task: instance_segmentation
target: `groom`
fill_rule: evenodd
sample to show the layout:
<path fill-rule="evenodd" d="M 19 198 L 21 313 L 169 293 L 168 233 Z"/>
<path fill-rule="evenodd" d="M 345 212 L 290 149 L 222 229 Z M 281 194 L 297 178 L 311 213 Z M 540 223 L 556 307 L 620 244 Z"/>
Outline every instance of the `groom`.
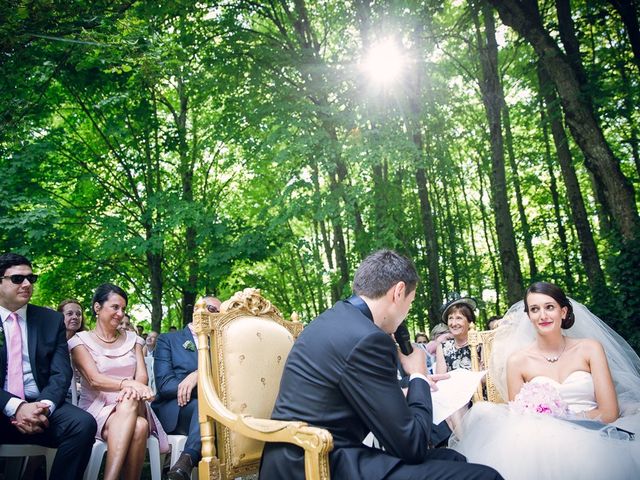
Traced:
<path fill-rule="evenodd" d="M 0 333 L 0 408 L 0 444 L 33 444 L 58 448 L 50 475 L 51 479 L 81 479 L 90 457 L 96 431 L 96 422 L 90 414 L 64 401 L 72 376 L 63 318 L 61 314 L 48 309 L 29 304 L 37 277 L 33 273 L 30 261 L 21 255 L 6 253 L 0 256 L 0 315 L 2 322 Z"/>
<path fill-rule="evenodd" d="M 409 356 L 400 355 L 391 336 L 406 317 L 415 297 L 418 275 L 412 262 L 394 251 L 381 250 L 368 256 L 356 271 L 353 283 L 354 296 L 338 303 L 311 322 L 297 339 L 286 362 L 272 418 L 279 420 L 297 420 L 328 429 L 333 436 L 334 448 L 329 456 L 331 476 L 338 479 L 360 478 L 397 480 L 438 479 L 500 479 L 499 474 L 489 467 L 467 463 L 462 455 L 450 449 L 428 449 L 432 428 L 432 403 L 424 350 L 415 348 Z M 269 443 L 265 445 L 259 479 L 305 479 L 304 451 L 297 446 L 281 443 Z M 410 377 L 406 399 L 397 381 L 396 363 L 398 355 L 404 369 Z M 362 441 L 370 430 L 384 447 L 385 451 L 363 446 Z"/>

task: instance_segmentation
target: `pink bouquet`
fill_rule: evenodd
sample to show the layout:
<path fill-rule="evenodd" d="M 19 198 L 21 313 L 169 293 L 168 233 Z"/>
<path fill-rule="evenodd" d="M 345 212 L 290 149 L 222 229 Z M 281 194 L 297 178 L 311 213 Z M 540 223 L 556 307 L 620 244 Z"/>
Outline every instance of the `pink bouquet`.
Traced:
<path fill-rule="evenodd" d="M 528 382 L 523 385 L 513 402 L 509 402 L 511 410 L 520 413 L 535 413 L 546 414 L 558 417 L 565 417 L 568 413 L 568 408 L 567 403 L 562 400 L 557 390 L 551 385 L 547 383 L 534 383 Z"/>

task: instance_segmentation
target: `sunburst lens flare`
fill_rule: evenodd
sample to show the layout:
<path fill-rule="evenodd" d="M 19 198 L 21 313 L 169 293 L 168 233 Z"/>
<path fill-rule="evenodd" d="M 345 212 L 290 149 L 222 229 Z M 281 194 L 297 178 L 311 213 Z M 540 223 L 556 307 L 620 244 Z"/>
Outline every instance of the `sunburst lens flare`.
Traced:
<path fill-rule="evenodd" d="M 406 59 L 403 53 L 393 38 L 385 38 L 376 42 L 366 54 L 361 63 L 361 69 L 372 82 L 382 85 L 388 85 L 394 82 L 402 73 L 406 63 Z"/>

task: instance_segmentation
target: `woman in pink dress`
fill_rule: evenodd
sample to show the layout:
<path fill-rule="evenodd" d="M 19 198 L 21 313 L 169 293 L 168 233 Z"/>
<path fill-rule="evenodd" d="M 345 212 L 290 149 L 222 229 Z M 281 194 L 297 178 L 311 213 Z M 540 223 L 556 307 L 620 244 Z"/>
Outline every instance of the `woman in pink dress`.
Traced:
<path fill-rule="evenodd" d="M 120 332 L 117 328 L 124 314 L 128 299 L 127 295 L 119 286 L 104 284 L 97 288 L 92 301 L 92 307 L 96 320 L 95 330 L 79 332 L 68 341 L 73 361 L 81 374 L 82 395 L 78 405 L 96 418 L 98 427 L 96 437 L 107 442 L 107 456 L 104 474 L 104 480 L 123 478 L 127 480 L 139 479 L 145 455 L 147 439 L 150 433 L 158 437 L 162 453 L 168 452 L 168 443 L 166 435 L 148 404 L 154 397 L 147 384 L 148 378 L 142 351 L 143 340 L 131 332 Z"/>

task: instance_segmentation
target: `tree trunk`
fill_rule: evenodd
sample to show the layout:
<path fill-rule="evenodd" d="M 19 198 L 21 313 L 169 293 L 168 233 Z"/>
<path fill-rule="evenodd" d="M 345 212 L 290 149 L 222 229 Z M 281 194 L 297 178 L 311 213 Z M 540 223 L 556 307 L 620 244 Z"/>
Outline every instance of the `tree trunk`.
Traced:
<path fill-rule="evenodd" d="M 571 154 L 565 132 L 561 120 L 562 116 L 554 89 L 547 72 L 540 64 L 537 69 L 539 80 L 540 90 L 545 100 L 547 117 L 550 125 L 558 159 L 567 191 L 572 221 L 575 226 L 579 241 L 582 262 L 586 272 L 590 290 L 594 300 L 601 299 L 608 294 L 603 271 L 600 265 L 598 252 L 594 240 L 576 172 L 573 166 Z"/>
<path fill-rule="evenodd" d="M 523 204 L 517 165 L 513 145 L 513 139 L 508 105 L 505 103 L 503 107 L 504 121 L 505 139 L 510 167 L 512 175 L 514 190 L 516 195 L 516 199 L 525 247 L 527 254 L 529 266 L 529 277 L 530 281 L 536 280 L 538 273 L 532 241 L 532 237 L 528 221 Z M 504 99 L 504 92 L 500 85 L 501 95 Z"/>
<path fill-rule="evenodd" d="M 633 0 L 608 0 L 609 2 L 619 14 L 625 26 L 631 45 L 635 63 L 640 73 L 640 28 L 638 18 L 638 2 Z"/>
<path fill-rule="evenodd" d="M 532 45 L 557 88 L 566 116 L 566 120 L 578 145 L 584 153 L 586 166 L 602 181 L 607 202 L 624 246 L 628 242 L 632 242 L 638 237 L 640 230 L 640 220 L 636 206 L 633 188 L 621 171 L 620 167 L 604 137 L 602 130 L 596 118 L 591 102 L 583 94 L 578 76 L 569 59 L 561 50 L 556 42 L 543 27 L 535 0 L 527 0 L 523 2 L 516 0 L 488 0 L 498 11 L 503 22 L 513 28 Z"/>
<path fill-rule="evenodd" d="M 560 196 L 558 190 L 552 158 L 549 134 L 549 123 L 544 106 L 544 101 L 541 94 L 539 95 L 540 113 L 542 122 L 543 136 L 545 148 L 545 158 L 550 180 L 550 191 L 552 196 L 554 215 L 560 247 L 560 254 L 563 266 L 563 273 L 559 276 L 569 292 L 574 291 L 575 283 L 573 277 L 571 264 L 569 256 L 570 252 L 565 227 L 562 220 L 560 204 Z M 553 268 L 555 274 L 555 261 Z"/>
<path fill-rule="evenodd" d="M 479 205 L 480 210 L 484 236 L 486 243 L 487 250 L 491 264 L 493 276 L 493 284 L 496 294 L 495 308 L 496 312 L 500 312 L 501 284 L 500 271 L 497 265 L 495 250 L 494 246 L 497 242 L 493 236 L 493 230 L 489 224 L 489 215 L 486 210 L 485 203 L 480 200 Z M 483 177 L 483 166 L 480 159 L 478 159 L 477 163 L 480 192 L 479 193 L 479 198 L 483 199 L 485 195 L 485 189 Z"/>
<path fill-rule="evenodd" d="M 429 291 L 429 312 L 430 324 L 435 324 L 440 318 L 440 309 L 442 305 L 442 293 L 440 281 L 438 245 L 429 195 L 426 175 L 424 167 L 418 166 L 415 173 L 416 182 L 420 204 L 420 216 L 423 233 L 426 243 L 426 260 L 428 273 Z M 414 136 L 414 142 L 417 148 L 422 148 L 421 141 L 421 136 L 418 134 Z M 422 153 L 416 153 L 420 159 Z"/>
<path fill-rule="evenodd" d="M 504 102 L 498 74 L 498 56 L 493 13 L 487 6 L 483 4 L 483 12 L 486 42 L 482 40 L 477 10 L 472 6 L 473 19 L 476 26 L 476 33 L 482 73 L 480 81 L 480 87 L 489 125 L 491 148 L 492 173 L 490 177 L 492 193 L 491 197 L 495 218 L 502 273 L 505 283 L 508 302 L 512 304 L 522 299 L 524 293 L 523 289 L 521 271 L 507 195 L 501 117 L 501 112 Z"/>
<path fill-rule="evenodd" d="M 423 72 L 421 68 L 416 68 L 414 74 L 411 78 L 408 101 L 410 116 L 406 121 L 410 136 L 415 148 L 416 167 L 415 174 L 416 183 L 420 205 L 420 218 L 426 245 L 426 258 L 429 286 L 429 312 L 430 324 L 434 324 L 440 320 L 440 309 L 442 305 L 442 294 L 439 267 L 439 250 L 429 192 L 426 170 L 426 160 L 421 124 L 422 102 L 419 95 L 422 90 Z M 422 39 L 422 32 L 419 26 L 413 31 L 414 51 L 421 51 Z"/>

